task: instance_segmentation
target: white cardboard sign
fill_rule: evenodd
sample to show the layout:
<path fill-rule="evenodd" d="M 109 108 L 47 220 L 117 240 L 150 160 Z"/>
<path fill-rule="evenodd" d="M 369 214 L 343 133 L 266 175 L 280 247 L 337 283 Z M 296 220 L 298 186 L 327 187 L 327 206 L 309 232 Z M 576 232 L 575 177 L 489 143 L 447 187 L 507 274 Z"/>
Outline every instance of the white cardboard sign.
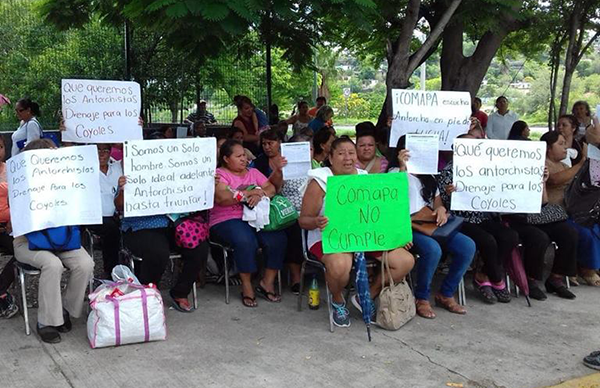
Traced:
<path fill-rule="evenodd" d="M 66 79 L 61 81 L 62 113 L 66 129 L 62 134 L 62 139 L 69 142 L 80 143 L 121 143 L 127 140 L 135 140 L 143 138 L 142 128 L 138 123 L 141 110 L 141 101 L 140 86 L 137 82 Z"/>
<path fill-rule="evenodd" d="M 389 146 L 395 148 L 400 137 L 408 133 L 423 134 L 439 134 L 439 150 L 451 150 L 452 141 L 455 137 L 468 131 L 470 123 L 471 107 L 471 100 L 469 92 L 435 91 L 427 91 L 392 89 L 393 119 Z"/>
<path fill-rule="evenodd" d="M 10 210 L 13 233 L 15 237 L 32 232 L 58 226 L 102 224 L 102 211 L 99 178 L 99 160 L 96 146 L 91 145 L 56 149 L 43 149 L 22 152 L 8 160 L 6 164 Z"/>
<path fill-rule="evenodd" d="M 308 172 L 311 168 L 310 143 L 308 142 L 294 142 L 290 143 L 281 143 L 281 155 L 286 158 L 288 163 L 283 169 L 283 176 L 284 180 L 303 178 L 307 177 Z"/>
<path fill-rule="evenodd" d="M 453 154 L 453 183 L 456 190 L 452 195 L 451 210 L 459 210 L 506 213 L 539 213 L 542 205 L 543 178 L 545 163 L 546 143 L 537 141 L 497 140 L 455 139 Z"/>
<path fill-rule="evenodd" d="M 124 173 L 128 180 L 124 188 L 124 217 L 185 213 L 198 211 L 212 208 L 214 199 L 214 178 L 216 166 L 216 138 L 191 138 L 187 139 L 177 139 L 129 141 L 124 143 Z"/>

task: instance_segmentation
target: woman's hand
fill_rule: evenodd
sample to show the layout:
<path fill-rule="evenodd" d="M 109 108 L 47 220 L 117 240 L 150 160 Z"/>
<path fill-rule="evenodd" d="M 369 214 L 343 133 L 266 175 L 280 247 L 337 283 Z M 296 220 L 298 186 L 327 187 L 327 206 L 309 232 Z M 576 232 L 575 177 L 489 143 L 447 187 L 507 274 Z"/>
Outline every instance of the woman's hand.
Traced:
<path fill-rule="evenodd" d="M 410 150 L 404 149 L 399 152 L 398 157 L 399 168 L 402 172 L 406 170 L 406 164 L 409 159 L 410 159 L 410 155 L 409 151 Z"/>
<path fill-rule="evenodd" d="M 448 219 L 447 211 L 446 211 L 445 207 L 441 206 L 440 206 L 433 211 L 432 215 L 437 217 L 436 218 L 436 224 L 439 228 L 440 227 L 447 223 Z"/>
<path fill-rule="evenodd" d="M 403 248 L 404 249 L 407 251 L 409 251 L 414 247 L 413 242 L 410 242 L 406 244 Z"/>
<path fill-rule="evenodd" d="M 263 197 L 255 194 L 251 194 L 253 195 L 247 195 L 246 197 L 246 201 L 249 206 L 253 208 L 254 207 L 261 201 L 262 198 Z"/>
<path fill-rule="evenodd" d="M 59 131 L 64 132 L 62 131 L 66 131 L 66 129 L 65 122 L 63 118 L 61 118 L 59 125 Z"/>
<path fill-rule="evenodd" d="M 316 226 L 321 230 L 323 230 L 328 224 L 328 218 L 324 216 L 317 216 L 315 222 L 316 220 Z"/>
<path fill-rule="evenodd" d="M 124 187 L 127 182 L 127 177 L 125 176 L 121 176 L 118 180 L 118 188 L 121 189 Z"/>
<path fill-rule="evenodd" d="M 454 192 L 456 192 L 456 187 L 452 184 L 448 184 L 450 185 L 446 185 L 445 188 L 444 188 L 447 195 L 451 195 Z"/>
<path fill-rule="evenodd" d="M 144 121 L 142 117 L 140 115 L 138 118 L 138 125 L 142 127 L 144 126 Z"/>
<path fill-rule="evenodd" d="M 550 176 L 550 173 L 547 167 L 545 165 L 544 169 L 543 178 L 543 183 L 546 183 L 548 180 Z"/>
<path fill-rule="evenodd" d="M 258 187 L 251 190 L 247 190 L 245 194 L 247 197 L 252 196 L 259 196 L 259 198 L 262 198 L 265 194 L 262 188 Z"/>
<path fill-rule="evenodd" d="M 386 123 L 388 128 L 391 128 L 392 126 L 393 121 L 393 117 L 392 116 L 388 116 L 387 119 L 387 123 Z"/>
<path fill-rule="evenodd" d="M 216 174 L 214 175 L 215 187 L 220 183 L 221 177 L 219 174 Z"/>
<path fill-rule="evenodd" d="M 274 170 L 281 171 L 287 164 L 288 163 L 286 158 L 280 155 L 274 158 L 273 159 L 273 164 Z"/>

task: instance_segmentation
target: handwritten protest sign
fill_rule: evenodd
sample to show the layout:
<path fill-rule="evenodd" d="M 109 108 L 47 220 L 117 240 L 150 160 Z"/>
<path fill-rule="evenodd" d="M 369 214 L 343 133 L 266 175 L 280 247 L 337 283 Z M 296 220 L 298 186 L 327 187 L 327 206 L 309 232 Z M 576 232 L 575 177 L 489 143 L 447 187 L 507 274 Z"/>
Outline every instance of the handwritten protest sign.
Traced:
<path fill-rule="evenodd" d="M 499 140 L 455 139 L 453 155 L 453 181 L 456 191 L 452 194 L 451 209 L 490 212 L 513 213 L 539 213 L 541 208 L 543 187 L 543 176 L 545 163 L 546 143 L 534 141 Z"/>
<path fill-rule="evenodd" d="M 325 215 L 329 220 L 328 226 L 323 230 L 323 253 L 383 251 L 395 249 L 403 246 L 412 240 L 412 233 L 409 208 L 408 191 L 408 181 L 406 173 L 394 173 L 390 174 L 352 175 L 332 176 L 327 179 L 327 192 L 325 200 Z"/>
<path fill-rule="evenodd" d="M 140 85 L 134 82 L 87 80 L 63 79 L 61 84 L 62 106 L 62 113 L 66 130 L 61 134 L 64 141 L 79 143 L 119 143 L 129 140 L 143 139 L 142 128 L 138 123 L 141 105 Z"/>
<path fill-rule="evenodd" d="M 96 224 L 102 224 L 102 213 L 100 192 L 98 155 L 96 146 L 82 146 L 57 149 L 43 149 L 23 152 L 8 160 L 6 166 L 8 185 L 8 194 L 13 232 L 15 237 L 31 232 L 59 226 Z"/>
<path fill-rule="evenodd" d="M 451 150 L 452 140 L 457 136 L 467 132 L 470 124 L 471 106 L 471 100 L 469 92 L 431 91 L 425 91 L 392 89 L 393 119 L 389 147 L 396 147 L 399 138 L 407 133 L 424 134 L 439 134 L 439 150 Z"/>
<path fill-rule="evenodd" d="M 192 212 L 212 208 L 214 197 L 214 177 L 216 166 L 216 138 L 196 138 L 192 139 L 180 139 L 129 141 L 124 143 L 124 172 L 127 177 L 127 183 L 124 187 L 124 213 L 125 217 Z"/>

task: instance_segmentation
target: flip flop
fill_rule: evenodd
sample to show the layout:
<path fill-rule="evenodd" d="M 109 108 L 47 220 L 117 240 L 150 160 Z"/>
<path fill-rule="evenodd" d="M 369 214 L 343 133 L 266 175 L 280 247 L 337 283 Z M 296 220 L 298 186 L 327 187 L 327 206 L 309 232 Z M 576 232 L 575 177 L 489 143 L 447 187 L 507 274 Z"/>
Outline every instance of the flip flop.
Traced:
<path fill-rule="evenodd" d="M 266 300 L 272 303 L 277 303 L 281 302 L 281 297 L 274 293 L 266 291 L 260 284 L 256 286 L 255 291 L 256 292 L 260 295 Z"/>
<path fill-rule="evenodd" d="M 184 307 L 170 294 L 172 302 L 172 305 L 174 309 L 180 312 L 187 313 L 191 313 L 193 310 L 193 306 L 192 308 L 191 304 L 189 309 L 187 309 Z"/>
<path fill-rule="evenodd" d="M 242 292 L 241 297 L 242 295 L 242 304 L 246 307 L 251 308 L 255 308 L 258 306 L 256 302 L 256 298 L 251 297 L 247 296 L 244 296 Z"/>

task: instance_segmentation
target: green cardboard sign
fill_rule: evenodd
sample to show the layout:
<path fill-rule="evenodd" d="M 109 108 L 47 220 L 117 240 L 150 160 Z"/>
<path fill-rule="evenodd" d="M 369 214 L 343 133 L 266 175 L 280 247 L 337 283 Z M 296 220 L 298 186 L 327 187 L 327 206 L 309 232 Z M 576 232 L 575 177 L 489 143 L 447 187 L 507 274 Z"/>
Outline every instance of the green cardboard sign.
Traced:
<path fill-rule="evenodd" d="M 325 214 L 329 222 L 322 234 L 323 253 L 384 251 L 392 250 L 403 246 L 412 241 L 412 232 L 410 216 L 408 189 L 408 178 L 406 173 L 391 173 L 387 174 L 351 175 L 330 176 L 327 181 L 327 191 L 325 199 Z"/>

